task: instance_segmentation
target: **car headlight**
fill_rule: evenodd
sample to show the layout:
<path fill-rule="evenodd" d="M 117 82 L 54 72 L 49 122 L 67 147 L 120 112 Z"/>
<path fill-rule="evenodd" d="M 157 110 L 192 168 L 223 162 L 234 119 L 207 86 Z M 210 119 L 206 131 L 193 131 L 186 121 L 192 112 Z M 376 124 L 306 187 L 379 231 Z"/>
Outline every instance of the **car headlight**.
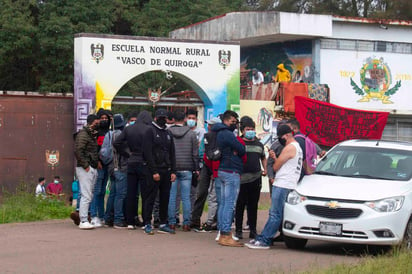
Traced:
<path fill-rule="evenodd" d="M 289 193 L 287 199 L 287 203 L 292 205 L 296 205 L 306 200 L 306 197 L 305 197 L 301 195 L 297 192 L 294 189 L 293 191 Z"/>
<path fill-rule="evenodd" d="M 368 202 L 364 203 L 369 207 L 373 209 L 378 212 L 394 212 L 400 210 L 403 204 L 404 198 L 404 196 L 397 196 L 399 197 L 394 197 L 382 199 L 382 200 Z"/>

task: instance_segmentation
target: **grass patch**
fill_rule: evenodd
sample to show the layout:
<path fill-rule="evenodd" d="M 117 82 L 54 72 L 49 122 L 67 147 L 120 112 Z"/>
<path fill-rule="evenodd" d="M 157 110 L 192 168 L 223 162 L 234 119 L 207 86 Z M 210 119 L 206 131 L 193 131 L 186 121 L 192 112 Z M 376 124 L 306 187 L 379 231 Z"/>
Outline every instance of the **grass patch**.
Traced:
<path fill-rule="evenodd" d="M 373 256 L 368 256 L 363 259 L 359 264 L 353 265 L 339 264 L 333 267 L 327 269 L 321 270 L 306 271 L 300 273 L 323 274 L 351 274 L 360 273 L 364 274 L 387 273 L 412 273 L 412 259 L 411 261 L 412 252 L 411 250 L 399 249 L 395 247 L 392 251 L 385 255 Z"/>
<path fill-rule="evenodd" d="M 2 198 L 2 204 L 0 204 L 0 224 L 22 222 L 40 221 L 54 219 L 61 219 L 68 218 L 73 209 L 72 207 L 68 206 L 62 201 L 45 198 L 36 198 L 34 194 L 21 191 L 17 191 L 17 194 L 4 194 Z"/>

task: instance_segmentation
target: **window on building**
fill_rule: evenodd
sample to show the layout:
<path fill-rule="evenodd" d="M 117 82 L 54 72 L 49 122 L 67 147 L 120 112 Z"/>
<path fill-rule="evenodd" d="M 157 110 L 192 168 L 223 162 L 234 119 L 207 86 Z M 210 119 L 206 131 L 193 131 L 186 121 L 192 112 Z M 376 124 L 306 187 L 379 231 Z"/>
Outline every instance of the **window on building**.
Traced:
<path fill-rule="evenodd" d="M 382 135 L 382 139 L 388 140 L 403 141 L 412 141 L 412 115 L 407 115 L 409 116 L 403 117 L 395 116 L 389 117 L 386 125 Z"/>

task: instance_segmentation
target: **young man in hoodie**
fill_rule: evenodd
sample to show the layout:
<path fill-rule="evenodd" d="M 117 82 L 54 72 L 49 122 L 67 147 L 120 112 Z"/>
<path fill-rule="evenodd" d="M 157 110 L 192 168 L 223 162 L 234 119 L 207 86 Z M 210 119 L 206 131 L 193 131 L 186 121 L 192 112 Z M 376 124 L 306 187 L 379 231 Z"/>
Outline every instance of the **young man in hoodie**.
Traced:
<path fill-rule="evenodd" d="M 97 178 L 93 194 L 93 198 L 90 207 L 91 223 L 97 228 L 101 227 L 103 226 L 105 210 L 104 209 L 104 200 L 106 192 L 106 187 L 108 180 L 109 176 L 108 169 L 108 164 L 103 164 L 101 160 L 99 160 L 97 171 Z M 112 115 L 110 111 L 101 108 L 97 113 L 97 115 L 100 120 L 97 137 L 97 141 L 99 152 L 102 145 L 106 134 L 110 129 Z"/>
<path fill-rule="evenodd" d="M 135 123 L 125 128 L 119 136 L 114 141 L 114 147 L 121 156 L 128 157 L 127 168 L 127 181 L 126 204 L 126 216 L 127 228 L 131 230 L 136 229 L 136 221 L 138 209 L 137 197 L 139 186 L 143 189 L 143 186 L 148 179 L 149 173 L 147 166 L 147 161 L 148 157 L 151 157 L 152 152 L 150 146 L 146 144 L 149 143 L 153 140 L 145 137 L 151 129 L 152 118 L 149 112 L 143 110 L 139 114 Z M 147 216 L 144 215 L 144 210 L 145 200 L 142 194 L 142 215 L 147 224 L 151 222 L 151 213 Z M 127 147 L 123 146 L 126 141 Z"/>
<path fill-rule="evenodd" d="M 165 233 L 174 234 L 174 230 L 169 227 L 167 223 L 168 219 L 168 208 L 171 184 L 176 178 L 176 169 L 175 150 L 173 138 L 169 131 L 166 128 L 166 123 L 167 111 L 164 109 L 158 109 L 155 113 L 155 120 L 152 124 L 150 129 L 146 131 L 144 146 L 145 151 L 152 152 L 144 156 L 147 164 L 149 174 L 142 186 L 143 212 L 143 216 L 145 227 L 145 233 L 150 235 L 153 234 L 151 223 L 154 202 L 157 194 L 159 191 L 159 213 L 160 223 L 158 233 Z"/>
<path fill-rule="evenodd" d="M 176 164 L 176 179 L 171 186 L 168 209 L 169 225 L 170 229 L 175 230 L 176 220 L 176 216 L 175 212 L 176 206 L 176 197 L 178 189 L 178 185 L 180 185 L 181 194 L 181 198 L 183 205 L 183 231 L 190 231 L 191 213 L 191 203 L 190 198 L 192 182 L 192 172 L 199 173 L 198 152 L 198 141 L 195 132 L 185 125 L 185 114 L 181 111 L 176 111 L 174 114 L 175 124 L 168 129 L 174 137 Z"/>
<path fill-rule="evenodd" d="M 239 243 L 232 238 L 231 226 L 236 202 L 240 184 L 240 175 L 243 170 L 243 162 L 241 157 L 246 153 L 243 145 L 241 144 L 233 133 L 237 126 L 238 122 L 238 116 L 236 112 L 228 110 L 223 113 L 222 122 L 217 124 L 212 127 L 212 130 L 217 132 L 217 144 L 222 154 L 218 171 L 218 176 L 215 180 L 215 185 L 218 202 L 218 228 L 220 235 L 218 242 L 220 245 L 236 247 L 240 247 L 244 244 Z"/>

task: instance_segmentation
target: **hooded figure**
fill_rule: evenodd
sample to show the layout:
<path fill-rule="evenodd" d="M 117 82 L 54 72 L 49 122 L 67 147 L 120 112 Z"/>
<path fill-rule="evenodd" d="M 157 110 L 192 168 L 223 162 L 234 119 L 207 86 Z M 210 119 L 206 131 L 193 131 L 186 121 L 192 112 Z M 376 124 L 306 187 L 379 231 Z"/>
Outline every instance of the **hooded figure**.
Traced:
<path fill-rule="evenodd" d="M 276 76 L 274 80 L 276 82 L 290 82 L 291 80 L 291 76 L 289 71 L 285 68 L 283 63 L 282 63 L 277 66 L 277 72 Z"/>

